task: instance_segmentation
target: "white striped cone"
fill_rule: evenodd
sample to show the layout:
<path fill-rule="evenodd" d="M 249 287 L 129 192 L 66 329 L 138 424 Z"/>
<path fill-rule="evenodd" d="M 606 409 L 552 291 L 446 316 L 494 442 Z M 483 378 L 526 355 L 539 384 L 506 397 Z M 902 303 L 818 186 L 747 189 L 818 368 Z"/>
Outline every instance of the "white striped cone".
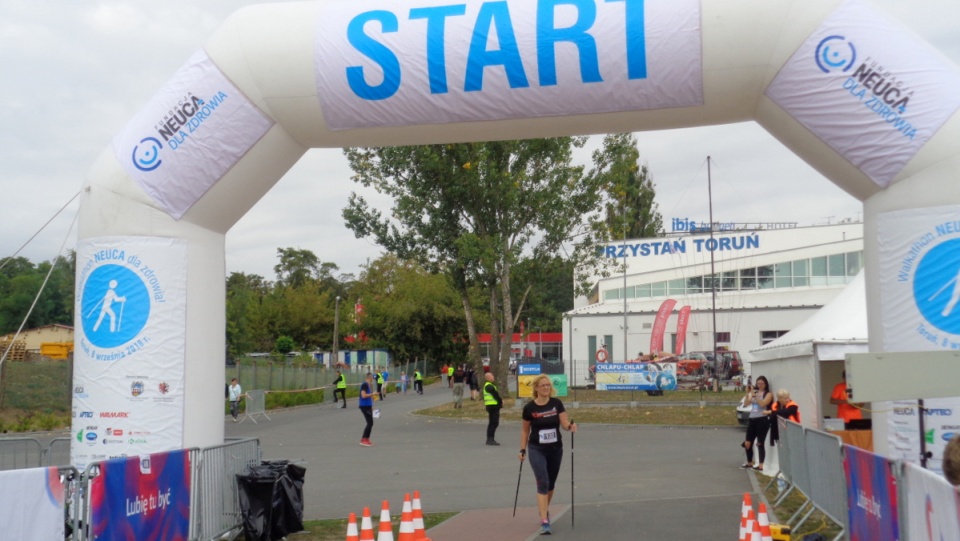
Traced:
<path fill-rule="evenodd" d="M 371 517 L 369 507 L 364 507 L 361 522 L 360 537 L 360 541 L 374 541 L 374 536 Z"/>
<path fill-rule="evenodd" d="M 409 493 L 405 495 L 401 516 L 401 521 L 399 530 L 398 541 L 415 541 L 412 508 L 410 495 Z"/>
<path fill-rule="evenodd" d="M 743 533 L 741 537 L 741 541 L 751 541 L 751 536 L 756 522 L 752 508 L 748 510 L 743 529 Z"/>
<path fill-rule="evenodd" d="M 750 537 L 750 541 L 762 541 L 762 537 L 760 531 L 758 522 L 754 521 L 753 523 L 752 532 Z"/>
<path fill-rule="evenodd" d="M 761 502 L 759 506 L 757 521 L 761 535 L 761 541 L 772 541 L 772 534 L 769 525 L 769 518 L 765 504 Z"/>
<path fill-rule="evenodd" d="M 384 500 L 382 503 L 382 508 L 380 518 L 379 532 L 378 534 L 377 541 L 394 541 L 388 501 Z"/>
<path fill-rule="evenodd" d="M 414 491 L 414 495 L 412 503 L 414 532 L 416 541 L 419 541 L 427 539 L 425 531 L 420 498 L 419 491 Z"/>
<path fill-rule="evenodd" d="M 351 512 L 348 519 L 348 524 L 346 536 L 346 541 L 359 541 L 359 536 L 357 527 L 356 514 Z"/>

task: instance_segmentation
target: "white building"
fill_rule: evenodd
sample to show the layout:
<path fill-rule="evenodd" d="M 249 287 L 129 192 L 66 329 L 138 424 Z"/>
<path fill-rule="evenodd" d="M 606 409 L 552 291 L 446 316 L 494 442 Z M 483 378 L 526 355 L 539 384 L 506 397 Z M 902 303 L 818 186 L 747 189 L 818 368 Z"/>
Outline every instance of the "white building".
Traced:
<path fill-rule="evenodd" d="M 798 227 L 793 224 L 754 224 L 750 229 L 740 224 L 718 224 L 712 237 L 706 225 L 698 232 L 613 243 L 605 247 L 604 254 L 618 264 L 604 277 L 599 269 L 587 269 L 595 285 L 589 296 L 575 299 L 574 309 L 566 314 L 564 325 L 564 349 L 572 386 L 588 384 L 589 366 L 595 362 L 597 350 L 605 344 L 610 362 L 622 362 L 657 348 L 650 343 L 658 308 L 669 299 L 677 301 L 664 331 L 662 351 L 674 351 L 678 341 L 677 322 L 681 307 L 691 306 L 683 351 L 711 351 L 715 345 L 712 332 L 715 324 L 717 348 L 738 351 L 746 364 L 751 360 L 748 352 L 787 333 L 833 299 L 857 274 L 863 266 L 863 224 L 856 221 L 833 225 Z M 673 219 L 673 230 L 691 229 L 691 221 Z"/>

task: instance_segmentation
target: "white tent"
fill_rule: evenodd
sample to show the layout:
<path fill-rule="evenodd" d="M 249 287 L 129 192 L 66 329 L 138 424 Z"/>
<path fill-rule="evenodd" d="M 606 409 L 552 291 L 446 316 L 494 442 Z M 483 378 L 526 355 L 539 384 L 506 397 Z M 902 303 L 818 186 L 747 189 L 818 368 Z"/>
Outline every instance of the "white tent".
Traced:
<path fill-rule="evenodd" d="M 754 379 L 762 375 L 768 379 L 774 392 L 785 387 L 800 407 L 802 425 L 820 429 L 822 417 L 835 417 L 835 407 L 829 404 L 830 394 L 835 384 L 841 380 L 844 356 L 848 353 L 864 353 L 868 351 L 865 283 L 862 270 L 853 281 L 833 300 L 797 327 L 776 340 L 751 351 L 752 357 L 750 372 Z"/>

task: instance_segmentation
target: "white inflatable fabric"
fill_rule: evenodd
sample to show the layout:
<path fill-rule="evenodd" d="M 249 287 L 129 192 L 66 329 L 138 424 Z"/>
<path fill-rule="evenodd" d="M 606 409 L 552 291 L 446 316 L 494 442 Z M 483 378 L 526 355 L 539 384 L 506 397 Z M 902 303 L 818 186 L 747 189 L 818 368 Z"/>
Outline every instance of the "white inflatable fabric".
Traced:
<path fill-rule="evenodd" d="M 87 395 L 94 386 L 102 396 L 75 420 L 74 432 L 105 425 L 88 421 L 104 411 L 127 413 L 122 430 L 141 430 L 138 419 L 166 413 L 183 425 L 181 447 L 216 445 L 223 441 L 224 291 L 224 235 L 309 148 L 422 144 L 651 130 L 754 120 L 847 192 L 865 202 L 866 251 L 871 347 L 879 351 L 885 331 L 880 305 L 878 212 L 959 203 L 960 191 L 951 186 L 958 167 L 957 70 L 939 54 L 864 0 L 529 0 L 446 2 L 434 0 L 360 0 L 344 2 L 297 2 L 257 6 L 237 11 L 106 149 L 90 171 L 80 218 L 81 261 L 92 273 L 104 265 L 129 266 L 131 256 L 149 252 L 157 237 L 177 239 L 184 245 L 185 316 L 174 315 L 141 346 L 122 357 L 79 355 L 74 394 Z M 115 455 L 165 451 L 171 444 L 141 441 L 98 447 L 88 440 L 74 443 L 74 463 Z M 169 382 L 151 346 L 174 338 L 185 342 L 183 375 Z M 90 287 L 89 299 L 104 299 L 105 283 L 78 279 L 78 299 Z M 123 261 L 98 259 L 96 245 L 125 247 Z M 107 344 L 108 353 L 126 352 L 130 345 L 82 334 L 79 339 Z M 138 267 L 130 267 L 152 293 L 168 294 Z M 77 330 L 99 316 L 77 304 Z M 144 338 L 128 328 L 131 343 Z M 131 397 L 136 381 L 144 391 Z"/>

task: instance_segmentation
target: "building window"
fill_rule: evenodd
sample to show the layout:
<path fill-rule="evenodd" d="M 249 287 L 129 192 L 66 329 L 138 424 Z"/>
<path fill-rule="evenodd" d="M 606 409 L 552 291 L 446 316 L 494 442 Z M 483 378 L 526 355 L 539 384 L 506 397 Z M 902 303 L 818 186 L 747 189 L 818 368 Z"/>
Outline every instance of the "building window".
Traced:
<path fill-rule="evenodd" d="M 716 332 L 716 343 L 731 343 L 731 332 Z"/>
<path fill-rule="evenodd" d="M 760 341 L 761 345 L 765 345 L 782 336 L 786 334 L 789 331 L 783 330 L 779 331 L 761 331 Z"/>

